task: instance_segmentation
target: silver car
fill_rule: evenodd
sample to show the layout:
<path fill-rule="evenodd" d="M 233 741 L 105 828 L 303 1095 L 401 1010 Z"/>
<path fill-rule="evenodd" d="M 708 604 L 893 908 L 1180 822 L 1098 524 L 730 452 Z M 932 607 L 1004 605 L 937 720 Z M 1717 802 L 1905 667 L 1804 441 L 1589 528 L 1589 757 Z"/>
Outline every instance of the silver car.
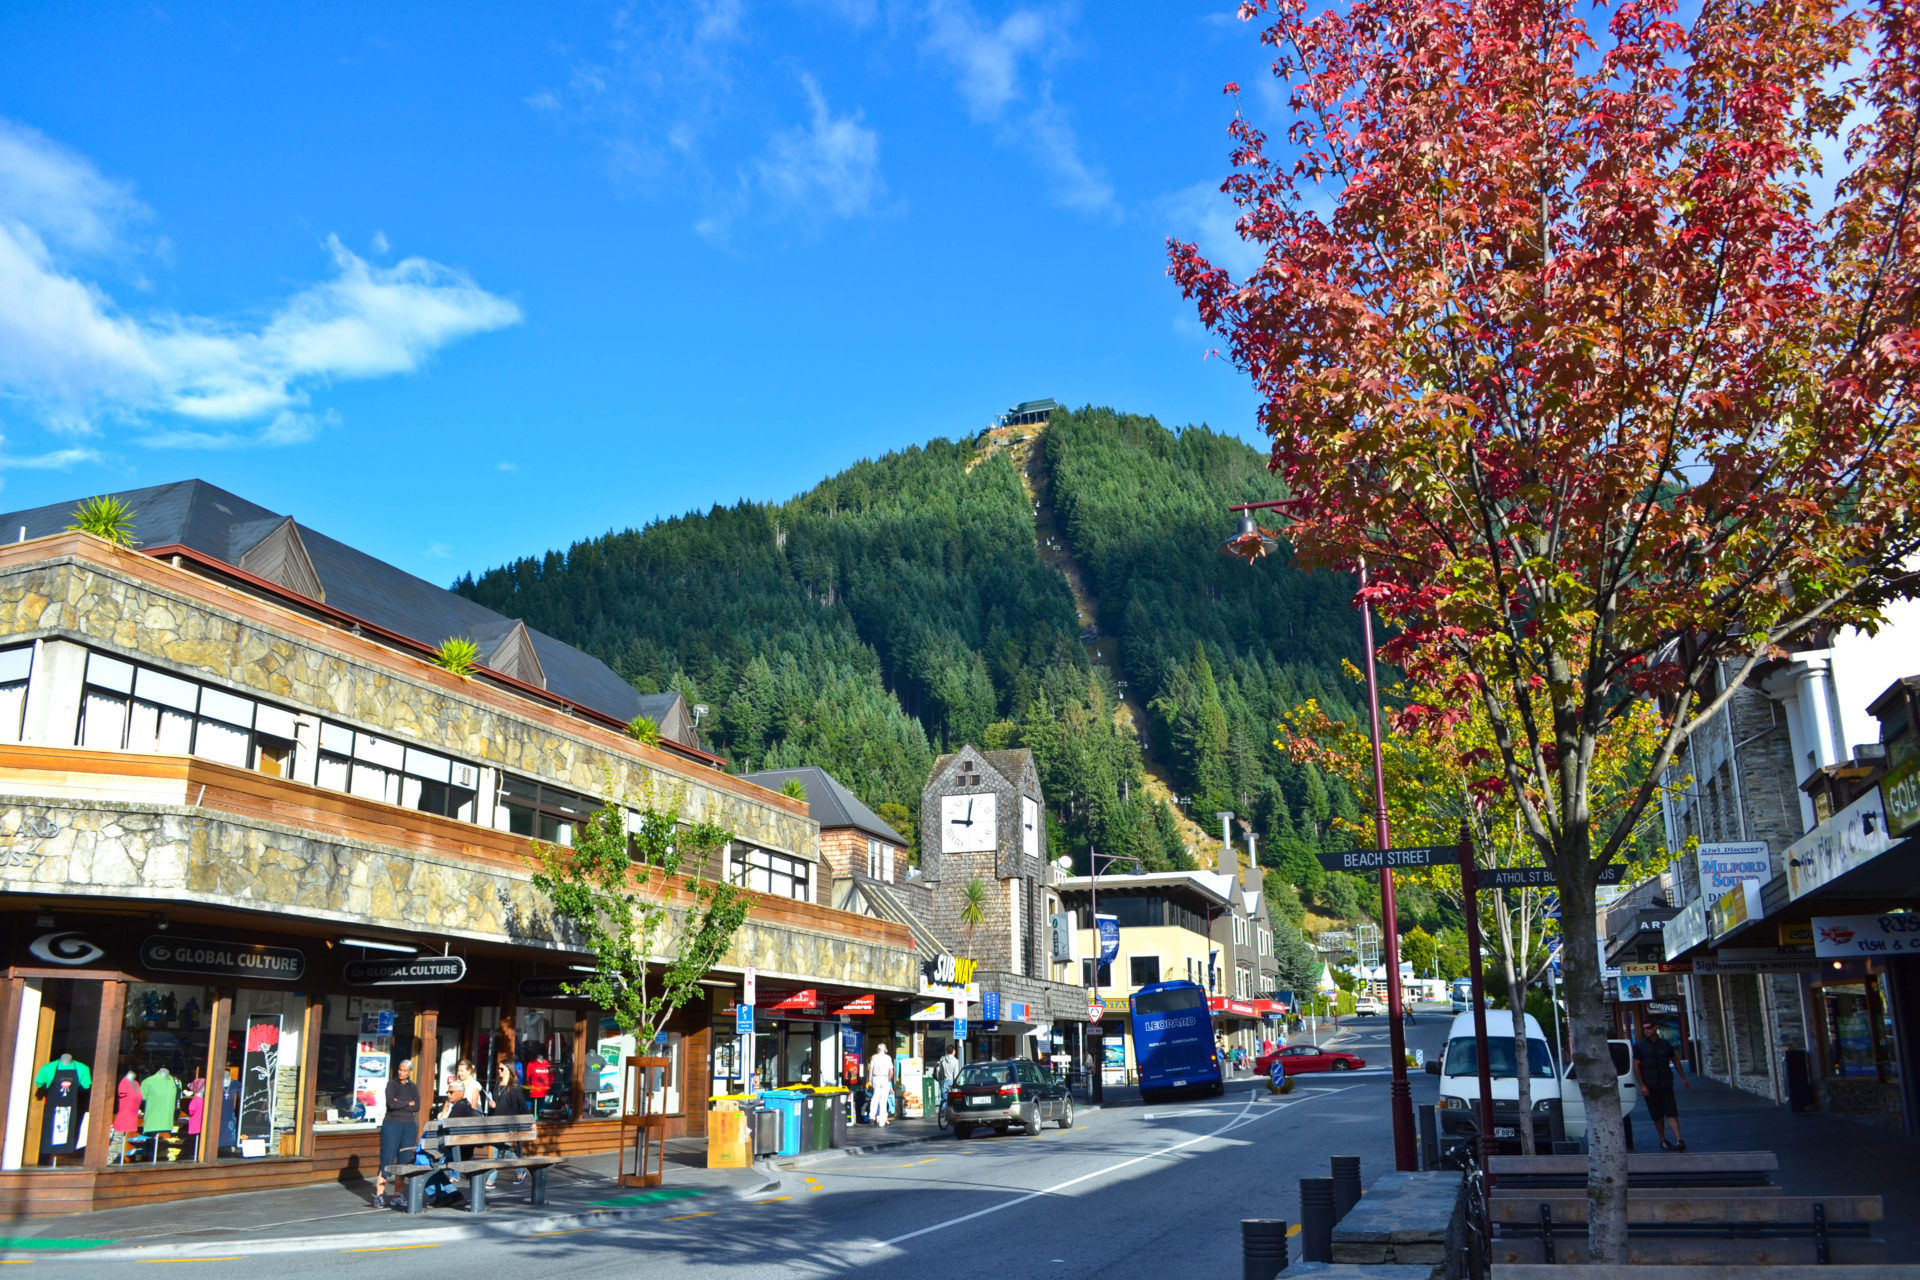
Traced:
<path fill-rule="evenodd" d="M 1063 1129 L 1073 1126 L 1074 1103 L 1065 1081 L 1029 1058 L 1016 1060 L 974 1063 L 963 1068 L 948 1094 L 947 1103 L 956 1139 L 968 1139 L 977 1128 L 991 1126 L 1002 1132 L 1018 1127 L 1038 1135 L 1044 1122 L 1052 1120 Z"/>

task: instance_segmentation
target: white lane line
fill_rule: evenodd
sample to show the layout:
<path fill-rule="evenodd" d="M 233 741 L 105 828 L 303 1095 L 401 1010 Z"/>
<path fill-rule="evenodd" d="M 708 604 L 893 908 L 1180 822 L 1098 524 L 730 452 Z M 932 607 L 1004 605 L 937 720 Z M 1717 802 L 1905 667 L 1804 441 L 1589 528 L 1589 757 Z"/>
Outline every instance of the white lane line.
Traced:
<path fill-rule="evenodd" d="M 1247 1112 L 1256 1111 L 1254 1100 L 1250 1098 L 1239 1114 L 1219 1129 L 1017 1197 L 1008 1201 L 865 1246 L 874 1249 L 887 1248 L 918 1237 L 946 1229 L 1006 1210 L 1036 1199 L 1057 1194 L 1076 1185 L 1111 1174 L 1140 1163 L 1172 1154 L 1306 1101 L 1302 1099 L 1257 1107 L 1257 1114 L 1249 1116 Z M 1313 1090 L 1316 1096 L 1341 1092 L 1345 1089 Z"/>

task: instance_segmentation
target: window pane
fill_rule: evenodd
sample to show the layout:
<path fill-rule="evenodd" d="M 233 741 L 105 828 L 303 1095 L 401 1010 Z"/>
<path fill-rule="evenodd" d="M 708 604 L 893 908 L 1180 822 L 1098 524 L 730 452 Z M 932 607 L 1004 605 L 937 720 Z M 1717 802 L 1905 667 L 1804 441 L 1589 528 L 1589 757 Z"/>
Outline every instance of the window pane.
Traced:
<path fill-rule="evenodd" d="M 96 749 L 119 750 L 125 745 L 127 702 L 125 698 L 88 690 L 84 698 L 79 738 L 79 746 Z"/>
<path fill-rule="evenodd" d="M 386 770 L 357 760 L 352 767 L 350 793 L 361 798 L 377 801 L 391 803 L 397 800 L 397 786 L 395 777 Z"/>
<path fill-rule="evenodd" d="M 229 1081 L 221 1107 L 222 1129 L 219 1151 L 223 1157 L 255 1158 L 300 1155 L 299 1103 L 303 1093 L 302 1080 L 305 997 L 294 993 L 240 988 L 235 992 L 226 1064 Z"/>
<path fill-rule="evenodd" d="M 275 777 L 291 777 L 293 772 L 293 742 L 263 734 L 257 735 L 253 767 L 258 771 Z"/>
<path fill-rule="evenodd" d="M 1137 987 L 1159 982 L 1159 957 L 1145 956 L 1130 957 L 1130 982 Z"/>
<path fill-rule="evenodd" d="M 389 769 L 399 770 L 403 765 L 404 747 L 399 743 L 362 732 L 355 735 L 355 757 Z"/>
<path fill-rule="evenodd" d="M 257 730 L 290 740 L 297 738 L 296 718 L 292 713 L 280 708 L 262 704 L 256 707 L 254 724 Z"/>
<path fill-rule="evenodd" d="M 193 724 L 191 716 L 178 710 L 135 699 L 131 713 L 127 742 L 131 751 L 166 754 L 188 754 L 191 745 Z"/>
<path fill-rule="evenodd" d="M 212 720 L 202 720 L 197 727 L 194 743 L 194 754 L 202 758 L 239 767 L 246 767 L 249 742 L 248 731 Z"/>
<path fill-rule="evenodd" d="M 132 693 L 134 670 L 132 664 L 98 654 L 90 654 L 88 660 L 86 683 L 123 693 Z"/>
<path fill-rule="evenodd" d="M 322 722 L 320 737 L 321 747 L 327 751 L 350 757 L 353 752 L 353 732 L 345 727 L 331 722 Z"/>
<path fill-rule="evenodd" d="M 9 683 L 28 680 L 29 676 L 33 651 L 31 646 L 23 646 L 0 651 L 0 683 Z"/>
<path fill-rule="evenodd" d="M 336 756 L 322 755 L 318 763 L 317 778 L 317 785 L 329 789 L 343 792 L 347 790 L 349 766 L 348 762 Z"/>
<path fill-rule="evenodd" d="M 407 748 L 405 752 L 405 770 L 409 774 L 443 783 L 449 782 L 451 774 L 451 762 L 448 758 L 413 748 Z"/>
<path fill-rule="evenodd" d="M 200 688 L 190 681 L 147 668 L 136 671 L 135 690 L 137 697 L 177 710 L 194 711 Z"/>
<path fill-rule="evenodd" d="M 201 689 L 200 715 L 213 718 L 228 724 L 246 728 L 252 728 L 255 704 L 249 699 L 243 698 L 215 688 L 205 687 Z"/>
<path fill-rule="evenodd" d="M 0 686 L 0 741 L 19 742 L 23 720 L 27 683 L 22 682 Z"/>

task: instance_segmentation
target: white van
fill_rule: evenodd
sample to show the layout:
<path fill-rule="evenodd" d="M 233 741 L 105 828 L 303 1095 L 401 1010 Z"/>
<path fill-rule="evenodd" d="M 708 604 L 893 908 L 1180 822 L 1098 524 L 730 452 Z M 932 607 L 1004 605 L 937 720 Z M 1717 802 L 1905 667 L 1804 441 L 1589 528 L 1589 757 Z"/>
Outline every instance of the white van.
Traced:
<path fill-rule="evenodd" d="M 1457 1014 L 1449 1029 L 1446 1047 L 1438 1060 L 1428 1060 L 1427 1071 L 1440 1077 L 1440 1094 L 1436 1109 L 1442 1149 L 1477 1135 L 1479 1088 L 1478 1065 L 1472 1013 Z M 1558 1066 L 1536 1019 L 1525 1014 L 1530 1098 L 1536 1115 L 1548 1114 L 1552 1100 L 1560 1100 L 1566 1140 L 1580 1142 L 1586 1137 L 1586 1112 L 1571 1063 Z M 1488 1010 L 1485 1015 L 1488 1038 L 1495 1138 L 1502 1150 L 1519 1151 L 1518 1082 L 1515 1072 L 1513 1016 L 1510 1010 Z M 1638 1097 L 1631 1073 L 1631 1047 L 1628 1041 L 1609 1041 L 1623 1110 L 1629 1111 Z"/>

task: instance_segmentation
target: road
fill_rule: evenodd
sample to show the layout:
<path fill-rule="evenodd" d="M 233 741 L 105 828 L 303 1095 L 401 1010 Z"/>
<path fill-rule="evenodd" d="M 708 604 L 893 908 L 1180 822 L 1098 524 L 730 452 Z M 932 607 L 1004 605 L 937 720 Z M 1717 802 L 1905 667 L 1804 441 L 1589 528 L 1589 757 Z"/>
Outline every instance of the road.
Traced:
<path fill-rule="evenodd" d="M 831 1161 L 785 1175 L 777 1191 L 749 1200 L 713 1196 L 661 1203 L 656 1214 L 557 1235 L 512 1235 L 425 1245 L 370 1240 L 346 1250 L 336 1241 L 302 1252 L 249 1252 L 173 1264 L 173 1271 L 382 1278 L 544 1273 L 559 1265 L 571 1280 L 602 1276 L 697 1277 L 778 1277 L 857 1274 L 928 1275 L 1009 1270 L 1028 1275 L 1141 1280 L 1239 1273 L 1239 1220 L 1248 1217 L 1297 1218 L 1299 1176 L 1325 1176 L 1331 1154 L 1359 1155 L 1367 1182 L 1392 1167 L 1385 1019 L 1356 1021 L 1357 1039 L 1342 1043 L 1380 1068 L 1300 1076 L 1291 1095 L 1273 1098 L 1260 1081 L 1238 1082 L 1221 1099 L 1083 1110 L 1072 1130 L 912 1145 L 886 1156 Z M 117 1276 L 152 1263 L 67 1257 L 55 1264 L 62 1276 Z M 1444 1032 L 1445 1014 L 1423 1016 L 1409 1040 L 1432 1054 Z M 1414 1102 L 1432 1101 L 1432 1076 L 1414 1074 Z"/>

